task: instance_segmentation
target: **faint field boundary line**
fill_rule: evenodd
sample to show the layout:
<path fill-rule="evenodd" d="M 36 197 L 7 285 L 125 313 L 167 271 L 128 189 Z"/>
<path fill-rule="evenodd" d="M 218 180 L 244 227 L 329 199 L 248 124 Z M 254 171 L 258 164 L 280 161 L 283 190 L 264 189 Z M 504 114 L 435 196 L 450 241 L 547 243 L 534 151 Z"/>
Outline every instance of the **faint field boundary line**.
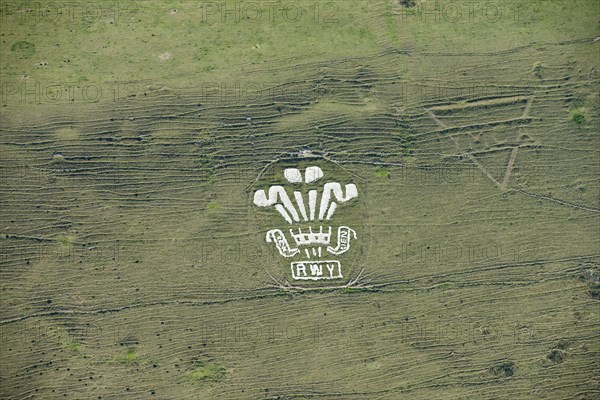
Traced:
<path fill-rule="evenodd" d="M 500 187 L 501 191 L 505 191 L 508 185 L 515 161 L 517 156 L 518 150 L 520 146 L 517 146 L 512 149 L 510 157 L 504 177 L 503 181 Z M 527 101 L 524 111 L 520 118 L 528 118 L 535 95 L 532 95 Z M 519 129 L 520 134 L 523 129 Z"/>
<path fill-rule="evenodd" d="M 501 187 L 500 183 L 496 179 L 476 160 L 472 154 L 468 153 L 464 153 L 496 186 Z M 428 115 L 441 127 L 445 129 L 450 128 L 445 124 L 428 108 L 426 110 Z M 460 149 L 457 140 L 452 136 L 447 136 L 452 140 L 458 152 Z"/>
<path fill-rule="evenodd" d="M 179 305 L 197 306 L 223 304 L 239 301 L 248 301 L 264 299 L 266 297 L 274 297 L 281 296 L 288 288 L 277 289 L 270 286 L 249 290 L 248 294 L 238 297 L 213 300 L 167 300 L 137 303 L 112 308 L 91 310 L 59 310 L 33 313 L 16 317 L 0 320 L 0 326 L 11 324 L 38 317 L 66 316 L 70 315 L 75 316 L 95 315 L 113 313 L 131 309 L 160 306 Z M 493 264 L 482 265 L 470 269 L 462 270 L 436 275 L 425 275 L 409 279 L 378 283 L 374 282 L 366 286 L 359 282 L 361 274 L 350 280 L 350 286 L 354 285 L 358 289 L 362 288 L 368 291 L 376 292 L 385 287 L 414 283 L 433 278 L 446 278 L 451 276 L 464 275 L 479 272 L 551 263 L 559 263 L 586 260 L 597 260 L 600 254 L 588 254 L 584 255 L 561 258 L 532 260 L 513 263 Z M 349 288 L 344 286 L 322 289 L 330 291 L 340 291 Z M 311 291 L 296 291 L 305 293 Z"/>
<path fill-rule="evenodd" d="M 530 193 L 520 189 L 513 189 L 514 191 L 528 196 L 534 198 L 541 199 L 557 203 L 563 205 L 583 210 L 593 212 L 599 213 L 600 209 L 583 206 L 573 203 L 551 197 L 538 194 Z"/>
<path fill-rule="evenodd" d="M 519 146 L 517 146 L 512 149 L 511 153 L 502 183 L 499 183 L 486 169 L 481 163 L 479 163 L 471 153 L 464 153 L 502 192 L 506 191 L 518 152 Z M 558 204 L 592 212 L 600 212 L 600 209 L 583 206 L 544 195 L 530 193 L 520 189 L 514 189 L 515 192 L 521 193 L 531 197 L 554 202 Z M 445 129 L 452 128 L 443 122 L 433 113 L 432 108 L 426 108 L 427 115 L 436 122 L 436 124 Z M 535 96 L 533 95 L 528 98 L 523 114 L 518 119 L 525 119 L 529 118 L 529 114 L 531 109 L 532 103 Z M 453 136 L 449 136 L 460 153 L 461 150 L 458 145 L 458 141 Z"/>
<path fill-rule="evenodd" d="M 484 166 L 470 153 L 464 153 L 501 191 L 505 191 L 511 175 L 518 151 L 519 146 L 515 146 L 512 150 L 505 172 L 502 183 L 498 182 L 498 180 L 490 174 Z M 522 120 L 529 119 L 529 115 L 533 101 L 534 95 L 529 96 L 515 96 L 511 97 L 485 101 L 486 102 L 479 102 L 465 106 L 470 108 L 479 106 L 479 103 L 492 104 L 492 105 L 510 103 L 526 98 L 526 105 L 522 115 L 517 119 Z M 448 125 L 444 123 L 434 114 L 433 110 L 438 109 L 446 109 L 450 110 L 456 108 L 462 108 L 464 107 L 450 106 L 438 107 L 431 107 L 426 109 L 428 114 L 436 123 L 438 125 L 444 129 L 452 129 Z M 457 140 L 453 136 L 449 136 L 455 145 L 458 151 L 460 151 Z"/>

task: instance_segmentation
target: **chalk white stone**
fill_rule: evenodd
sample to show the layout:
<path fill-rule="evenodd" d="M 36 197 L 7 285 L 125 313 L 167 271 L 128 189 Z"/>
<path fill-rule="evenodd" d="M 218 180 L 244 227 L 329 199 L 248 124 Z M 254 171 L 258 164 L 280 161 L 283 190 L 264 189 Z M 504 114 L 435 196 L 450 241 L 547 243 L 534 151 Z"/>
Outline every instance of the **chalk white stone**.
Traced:
<path fill-rule="evenodd" d="M 343 278 L 341 271 L 341 265 L 339 261 L 335 260 L 320 260 L 318 261 L 310 261 L 292 262 L 291 265 L 292 277 L 296 280 L 308 280 L 337 279 Z M 329 274 L 323 274 L 326 270 Z"/>
<path fill-rule="evenodd" d="M 322 189 L 312 189 L 308 191 L 308 205 L 304 190 L 288 190 L 282 185 L 273 185 L 267 190 L 257 190 L 254 194 L 254 205 L 261 207 L 274 207 L 287 223 L 291 225 L 289 229 L 291 240 L 295 241 L 296 247 L 291 247 L 286 237 L 280 229 L 273 229 L 267 232 L 266 242 L 275 244 L 280 255 L 287 258 L 307 256 L 304 261 L 291 262 L 292 278 L 296 280 L 303 280 L 342 279 L 341 266 L 339 260 L 323 260 L 324 253 L 321 246 L 324 246 L 326 252 L 332 255 L 337 255 L 345 253 L 349 250 L 351 241 L 357 238 L 356 232 L 348 226 L 338 226 L 337 243 L 330 243 L 332 227 L 326 225 L 326 231 L 320 226 L 318 232 L 313 232 L 313 226 L 308 227 L 308 233 L 299 226 L 293 226 L 303 218 L 304 222 L 319 220 L 330 220 L 336 211 L 342 204 L 359 196 L 356 185 L 351 183 L 344 186 L 337 182 L 329 182 L 322 185 Z M 288 168 L 284 170 L 285 179 L 291 183 L 314 183 L 323 177 L 323 172 L 318 166 L 312 166 L 303 171 L 304 175 L 296 168 Z"/>
<path fill-rule="evenodd" d="M 254 204 L 260 207 L 266 207 L 275 205 L 279 212 L 283 215 L 280 207 L 277 207 L 279 199 L 294 221 L 299 222 L 300 220 L 298 214 L 287 193 L 283 187 L 278 185 L 274 185 L 269 188 L 268 197 L 264 190 L 256 190 L 254 197 Z M 291 220 L 286 217 L 286 221 L 291 224 Z"/>
<path fill-rule="evenodd" d="M 323 177 L 323 172 L 321 168 L 317 166 L 310 166 L 312 167 L 307 167 L 305 171 L 305 183 L 312 183 L 318 180 Z"/>
<path fill-rule="evenodd" d="M 310 190 L 309 193 L 309 212 L 310 216 L 309 216 L 311 221 L 314 221 L 315 217 L 316 210 L 317 204 L 317 200 L 318 194 L 317 190 Z"/>
<path fill-rule="evenodd" d="M 294 223 L 285 209 L 281 204 L 276 204 L 275 207 L 276 209 L 285 220 L 290 224 Z"/>
<path fill-rule="evenodd" d="M 299 191 L 294 191 L 294 194 L 298 208 L 304 220 L 304 221 L 308 221 L 308 217 L 306 211 L 302 195 L 303 194 Z"/>
<path fill-rule="evenodd" d="M 285 236 L 281 230 L 277 229 L 273 229 L 268 231 L 266 236 L 266 240 L 268 243 L 275 242 L 277 248 L 280 254 L 285 257 L 292 257 L 300 252 L 300 250 L 296 248 L 291 248 Z"/>
<path fill-rule="evenodd" d="M 326 220 L 330 220 L 337 207 L 337 203 L 333 202 L 332 202 L 330 206 L 326 216 Z"/>
<path fill-rule="evenodd" d="M 324 185 L 324 189 L 322 194 L 319 212 L 319 220 L 323 220 L 329 207 L 332 193 L 337 202 L 343 203 L 349 201 L 349 200 L 358 196 L 358 192 L 356 186 L 353 184 L 347 184 L 345 187 L 346 191 L 346 195 L 344 195 L 342 188 L 340 184 L 336 182 L 329 182 Z"/>
<path fill-rule="evenodd" d="M 288 168 L 284 170 L 284 175 L 287 180 L 291 183 L 301 183 L 302 181 L 302 176 L 300 171 L 296 168 Z"/>
<path fill-rule="evenodd" d="M 358 192 L 357 188 L 355 184 L 347 184 L 346 187 L 346 199 L 345 201 L 358 197 Z"/>
<path fill-rule="evenodd" d="M 344 253 L 349 250 L 350 246 L 350 242 L 351 238 L 356 239 L 356 232 L 352 229 L 346 226 L 340 226 L 338 229 L 338 243 L 335 249 L 334 247 L 328 246 L 327 251 L 332 254 L 337 255 Z"/>

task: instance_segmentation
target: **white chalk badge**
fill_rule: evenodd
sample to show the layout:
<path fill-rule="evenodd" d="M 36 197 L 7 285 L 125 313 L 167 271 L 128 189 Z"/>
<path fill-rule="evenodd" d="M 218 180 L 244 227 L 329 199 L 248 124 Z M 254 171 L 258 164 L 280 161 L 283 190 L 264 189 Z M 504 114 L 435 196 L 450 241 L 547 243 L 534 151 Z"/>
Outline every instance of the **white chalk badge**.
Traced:
<path fill-rule="evenodd" d="M 297 162 L 278 162 L 268 167 L 251 187 L 252 210 L 260 221 L 259 230 L 266 246 L 270 246 L 277 257 L 269 259 L 266 270 L 276 282 L 292 285 L 307 283 L 314 285 L 325 284 L 345 284 L 364 267 L 366 250 L 362 243 L 366 238 L 366 215 L 359 188 L 361 178 L 335 164 L 319 159 Z"/>

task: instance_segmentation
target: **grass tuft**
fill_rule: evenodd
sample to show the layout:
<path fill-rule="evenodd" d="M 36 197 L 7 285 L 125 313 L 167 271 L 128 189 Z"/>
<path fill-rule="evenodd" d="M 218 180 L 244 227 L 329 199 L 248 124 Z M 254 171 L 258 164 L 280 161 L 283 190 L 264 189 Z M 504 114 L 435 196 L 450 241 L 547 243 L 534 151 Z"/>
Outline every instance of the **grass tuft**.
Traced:
<path fill-rule="evenodd" d="M 115 356 L 115 362 L 125 365 L 136 365 L 138 362 L 139 356 L 136 351 L 132 348 L 128 348 L 130 349 L 127 349 L 127 353 L 123 355 L 123 354 Z"/>
<path fill-rule="evenodd" d="M 579 125 L 583 125 L 586 122 L 585 109 L 581 108 L 577 108 L 572 111 L 571 112 L 569 116 L 569 121 L 573 122 Z"/>
<path fill-rule="evenodd" d="M 390 178 L 390 170 L 384 167 L 377 167 L 375 170 L 375 175 L 380 178 L 384 179 L 385 178 Z"/>
<path fill-rule="evenodd" d="M 224 378 L 225 374 L 225 368 L 216 364 L 212 363 L 200 363 L 192 370 L 187 372 L 186 375 L 187 379 L 192 382 L 205 381 L 219 381 Z"/>
<path fill-rule="evenodd" d="M 514 362 L 510 361 L 505 361 L 495 365 L 490 368 L 490 372 L 497 376 L 502 377 L 509 377 L 514 375 L 516 370 L 516 366 Z"/>

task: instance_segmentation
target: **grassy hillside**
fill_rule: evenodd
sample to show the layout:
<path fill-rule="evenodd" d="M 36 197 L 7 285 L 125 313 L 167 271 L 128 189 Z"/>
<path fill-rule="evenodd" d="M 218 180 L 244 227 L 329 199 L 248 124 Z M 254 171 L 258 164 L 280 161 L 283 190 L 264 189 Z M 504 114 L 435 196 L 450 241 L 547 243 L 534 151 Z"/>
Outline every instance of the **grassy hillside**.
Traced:
<path fill-rule="evenodd" d="M 0 355 L 0 399 L 599 399 L 600 202 L 599 97 L 600 8 L 596 0 L 517 0 L 513 2 L 410 1 L 178 2 L 0 2 Z M 340 204 L 329 226 L 349 226 L 357 232 L 348 252 L 339 256 L 344 279 L 328 281 L 293 281 L 289 264 L 265 238 L 267 230 L 291 228 L 274 210 L 253 206 L 254 191 L 285 182 L 284 168 L 320 166 L 326 182 L 355 183 L 359 194 L 355 201 Z"/>

